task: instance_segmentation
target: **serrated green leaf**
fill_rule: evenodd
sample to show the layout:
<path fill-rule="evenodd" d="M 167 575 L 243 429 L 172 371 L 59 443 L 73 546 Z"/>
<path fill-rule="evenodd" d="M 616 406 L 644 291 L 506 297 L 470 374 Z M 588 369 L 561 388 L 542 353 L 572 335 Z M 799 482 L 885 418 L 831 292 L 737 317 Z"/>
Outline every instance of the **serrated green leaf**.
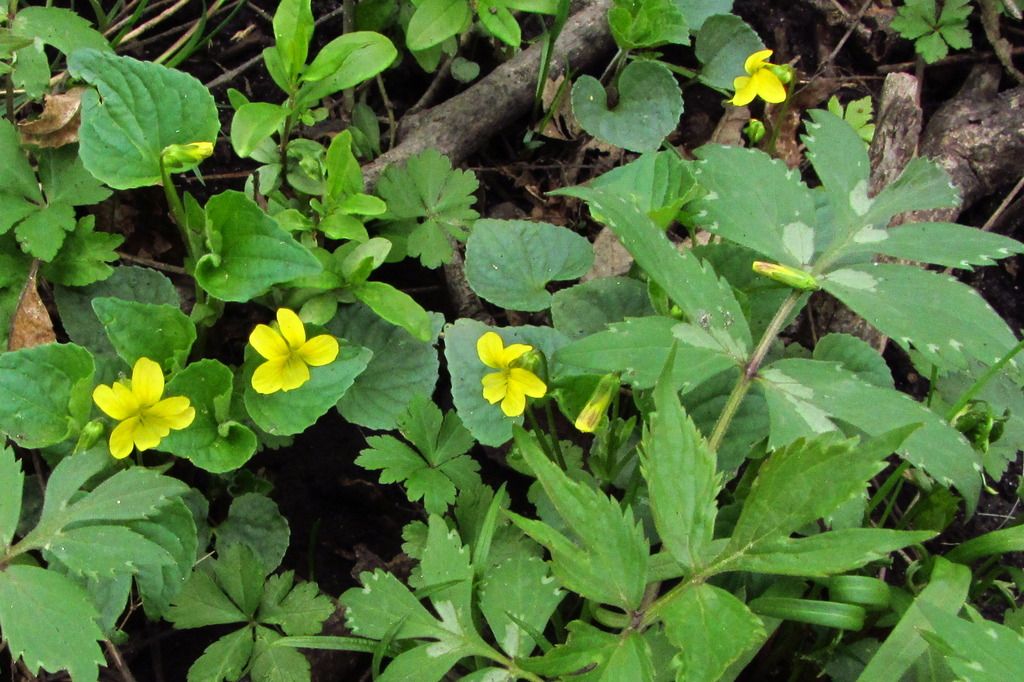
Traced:
<path fill-rule="evenodd" d="M 250 199 L 240 192 L 227 191 L 211 198 L 205 207 L 209 230 L 217 235 L 217 244 L 211 245 L 212 252 L 199 258 L 194 272 L 200 285 L 213 296 L 222 300 L 244 302 L 264 292 L 273 285 L 297 278 L 314 276 L 322 270 L 322 266 L 312 254 L 283 230 Z"/>
<path fill-rule="evenodd" d="M 393 575 L 379 569 L 371 573 L 366 571 L 359 576 L 363 587 L 348 589 L 339 599 L 345 607 L 346 626 L 356 635 L 378 640 L 388 636 L 398 639 L 421 638 L 438 638 L 444 635 L 444 629 L 424 607 L 408 588 Z"/>
<path fill-rule="evenodd" d="M 50 261 L 54 259 L 69 232 L 73 231 L 75 226 L 74 208 L 68 204 L 56 203 L 41 207 L 31 213 L 15 226 L 15 233 L 24 250 L 31 255 L 44 261 Z"/>
<path fill-rule="evenodd" d="M 699 77 L 701 81 L 710 87 L 725 91 L 732 91 L 734 78 L 744 75 L 744 62 L 749 55 L 765 48 L 764 44 L 753 29 L 738 16 L 724 12 L 719 15 L 707 17 L 695 37 L 695 53 L 702 66 Z"/>
<path fill-rule="evenodd" d="M 677 250 L 647 216 L 621 197 L 603 190 L 575 187 L 561 192 L 585 200 L 595 214 L 599 214 L 643 269 L 682 310 L 689 321 L 700 325 L 726 354 L 741 357 L 752 344 L 749 329 L 742 311 L 728 283 L 718 277 L 710 266 L 702 262 L 691 252 Z"/>
<path fill-rule="evenodd" d="M 919 607 L 927 620 L 929 632 L 925 631 L 924 637 L 931 642 L 939 641 L 947 663 L 960 678 L 980 682 L 999 682 L 1014 678 L 1024 666 L 1024 644 L 1019 633 L 1011 628 L 989 620 L 977 622 L 967 621 L 929 603 L 920 603 Z"/>
<path fill-rule="evenodd" d="M 219 129 L 219 121 L 213 96 L 199 81 L 190 75 L 152 63 L 88 49 L 77 51 L 68 58 L 68 67 L 72 75 L 97 87 L 98 91 L 90 90 L 83 93 L 79 153 L 86 168 L 97 178 L 116 189 L 126 189 L 157 184 L 161 179 L 160 160 L 162 151 L 170 145 L 200 142 L 214 143 Z"/>
<path fill-rule="evenodd" d="M 651 651 L 647 642 L 639 633 L 633 632 L 625 636 L 603 631 L 578 619 L 567 626 L 570 634 L 567 642 L 554 648 L 540 660 L 532 659 L 524 666 L 530 670 L 550 677 L 569 676 L 581 682 L 615 682 L 628 679 L 632 682 L 653 682 L 655 673 L 651 659 Z"/>
<path fill-rule="evenodd" d="M 449 261 L 453 254 L 447 235 L 459 239 L 466 239 L 468 228 L 480 215 L 470 208 L 476 200 L 473 194 L 479 186 L 476 177 L 471 171 L 452 170 L 450 160 L 435 150 L 429 149 L 411 158 L 402 166 L 390 165 L 382 173 L 376 188 L 378 195 L 387 203 L 388 213 L 382 218 L 405 225 L 407 232 L 407 251 L 410 256 L 419 257 L 424 266 L 434 268 Z"/>
<path fill-rule="evenodd" d="M 746 605 L 732 594 L 718 587 L 701 583 L 688 586 L 666 602 L 659 612 L 668 640 L 681 651 L 682 666 L 677 679 L 696 680 L 721 680 L 730 666 L 762 643 L 767 636 L 764 624 Z"/>
<path fill-rule="evenodd" d="M 111 577 L 119 573 L 135 574 L 141 564 L 156 568 L 173 564 L 175 560 L 165 549 L 126 527 L 109 525 L 96 525 L 61 530 L 43 549 L 72 571 L 92 578 Z"/>
<path fill-rule="evenodd" d="M 876 196 L 872 199 L 869 207 L 863 215 L 864 224 L 884 227 L 892 217 L 902 212 L 954 207 L 960 204 L 960 192 L 952 182 L 947 172 L 931 159 L 916 157 L 910 161 L 896 180 L 888 185 Z"/>
<path fill-rule="evenodd" d="M 428 517 L 428 532 L 420 562 L 410 578 L 410 585 L 422 591 L 427 591 L 446 628 L 451 632 L 461 633 L 473 631 L 473 617 L 471 609 L 473 569 L 470 563 L 471 554 L 463 544 L 457 531 L 449 529 L 443 517 L 433 514 Z"/>
<path fill-rule="evenodd" d="M 291 587 L 290 571 L 285 576 L 275 575 L 268 579 L 266 589 L 256 618 L 260 623 L 279 625 L 286 634 L 296 636 L 317 634 L 321 630 L 323 622 L 334 613 L 335 607 L 330 598 L 320 593 L 315 583 L 303 582 Z M 268 600 L 266 595 L 274 590 L 273 583 L 286 580 L 290 588 L 281 599 Z"/>
<path fill-rule="evenodd" d="M 17 130 L 11 122 L 5 119 L 0 124 L 0 158 L 4 158 L 4 163 L 0 168 L 0 187 L 5 203 L 12 198 L 21 198 L 37 204 L 43 200 L 35 174 L 22 148 Z M 0 232 L 6 231 L 14 221 L 3 220 L 0 224 Z"/>
<path fill-rule="evenodd" d="M 15 35 L 37 40 L 53 46 L 67 56 L 77 49 L 86 48 L 108 52 L 112 51 L 107 41 L 101 33 L 93 28 L 89 21 L 73 11 L 64 8 L 35 6 L 19 8 L 10 30 Z"/>
<path fill-rule="evenodd" d="M 192 363 L 173 376 L 166 388 L 166 394 L 187 397 L 195 411 L 195 418 L 187 429 L 172 431 L 161 443 L 161 450 L 187 458 L 200 468 L 213 473 L 223 473 L 239 469 L 255 452 L 259 441 L 250 428 L 230 418 L 228 411 L 233 389 L 233 374 L 229 368 L 216 360 L 204 359 Z"/>
<path fill-rule="evenodd" d="M 494 304 L 508 309 L 535 311 L 549 308 L 552 297 L 545 287 L 551 282 L 575 279 L 585 274 L 593 264 L 594 256 L 592 247 L 586 239 L 566 228 L 544 223 L 521 221 L 478 220 L 466 244 L 466 279 L 477 294 Z"/>
<path fill-rule="evenodd" d="M 656 152 L 644 154 L 634 161 L 612 169 L 591 181 L 590 186 L 618 193 L 632 201 L 660 227 L 665 229 L 674 220 L 683 204 L 696 197 L 699 190 L 688 163 L 672 152 Z"/>
<path fill-rule="evenodd" d="M 900 531 L 877 528 L 852 528 L 832 531 L 808 537 L 798 538 L 785 538 L 760 545 L 738 557 L 732 566 L 738 570 L 769 574 L 814 577 L 824 577 L 854 570 L 874 561 L 884 559 L 894 552 L 912 544 L 921 543 L 934 537 L 935 533 L 928 531 Z"/>
<path fill-rule="evenodd" d="M 270 573 L 278 567 L 288 547 L 290 535 L 290 531 L 287 520 L 282 516 L 276 503 L 266 496 L 256 493 L 246 493 L 235 498 L 230 505 L 227 519 L 215 529 L 216 545 L 219 554 L 232 545 L 239 544 L 246 546 L 261 566 L 265 575 Z"/>
<path fill-rule="evenodd" d="M 98 680 L 98 666 L 106 663 L 97 641 L 104 637 L 95 621 L 98 615 L 87 594 L 67 577 L 56 572 L 29 565 L 10 565 L 0 572 L 0 629 L 14 659 L 21 658 L 31 673 L 36 674 L 40 667 L 52 673 L 65 668 L 76 681 Z"/>
<path fill-rule="evenodd" d="M 879 388 L 893 388 L 894 384 L 891 372 L 883 357 L 865 341 L 852 335 L 839 333 L 830 333 L 818 341 L 813 352 L 813 359 L 824 362 L 839 362 L 844 369 L 857 375 L 859 379 Z"/>
<path fill-rule="evenodd" d="M 441 646 L 433 644 L 421 644 L 397 656 L 377 678 L 377 682 L 403 682 L 414 679 L 418 682 L 440 682 L 458 661 L 474 652 L 471 648 L 463 646 Z"/>
<path fill-rule="evenodd" d="M 86 421 L 89 414 L 94 367 L 93 359 L 87 350 L 74 344 L 59 344 L 53 343 L 0 354 L 0 395 L 6 396 L 0 403 L 0 432 L 6 433 L 15 443 L 26 448 L 39 448 L 60 443 L 75 433 Z"/>
<path fill-rule="evenodd" d="M 619 76 L 618 83 L 619 98 L 613 109 L 609 108 L 606 91 L 601 83 L 590 75 L 579 76 L 572 88 L 572 110 L 580 126 L 591 135 L 607 143 L 637 152 L 656 150 L 662 142 L 676 127 L 683 112 L 683 101 L 681 92 L 673 74 L 663 63 L 647 61 L 635 61 L 628 64 Z"/>
<path fill-rule="evenodd" d="M 565 592 L 554 586 L 546 564 L 537 557 L 519 554 L 492 565 L 484 571 L 478 590 L 479 607 L 495 639 L 504 652 L 516 659 L 528 656 L 536 645 L 528 629 L 524 628 L 521 623 L 536 632 L 542 632 L 554 611 L 565 596 Z"/>
<path fill-rule="evenodd" d="M 471 11 L 467 0 L 424 0 L 416 9 L 410 20 L 406 30 L 407 47 L 413 51 L 422 51 L 439 44 L 460 32 L 471 18 Z"/>
<path fill-rule="evenodd" d="M 250 617 L 254 615 L 260 604 L 264 588 L 264 579 L 266 571 L 259 556 L 244 543 L 231 543 L 218 546 L 218 556 L 212 567 L 214 577 L 218 585 L 237 607 L 243 613 Z"/>
<path fill-rule="evenodd" d="M 74 231 L 67 235 L 60 251 L 49 263 L 43 264 L 40 271 L 49 282 L 69 286 L 84 286 L 107 278 L 113 273 L 113 267 L 107 263 L 118 260 L 118 254 L 114 251 L 124 240 L 122 235 L 94 231 L 95 216 L 89 215 L 78 220 Z"/>
<path fill-rule="evenodd" d="M 253 682 L 310 682 L 310 663 L 298 649 L 273 645 L 281 636 L 268 628 L 257 626 L 255 644 L 250 672 Z"/>
<path fill-rule="evenodd" d="M 554 293 L 551 299 L 551 313 L 553 326 L 571 339 L 576 340 L 604 330 L 608 324 L 624 321 L 628 317 L 648 317 L 654 314 L 645 286 L 637 280 L 624 277 L 609 277 L 591 280 Z"/>
<path fill-rule="evenodd" d="M 641 526 L 635 522 L 632 508 L 622 509 L 617 501 L 583 483 L 572 480 L 547 458 L 532 436 L 519 429 L 516 433 L 516 444 L 523 457 L 537 477 L 561 518 L 572 530 L 577 540 L 572 540 L 545 524 L 513 515 L 516 525 L 551 552 L 553 572 L 566 587 L 590 599 L 628 609 L 637 607 L 642 599 L 646 578 L 649 547 Z"/>
<path fill-rule="evenodd" d="M 135 578 L 146 613 L 153 618 L 162 617 L 171 602 L 182 590 L 195 562 L 199 543 L 195 518 L 184 501 L 176 501 L 163 506 L 159 513 L 149 519 L 130 522 L 129 528 L 164 549 L 173 558 L 173 563 L 166 565 L 139 564 Z"/>
<path fill-rule="evenodd" d="M 856 220 L 856 210 L 854 197 L 867 197 L 870 169 L 867 149 L 852 127 L 836 115 L 820 110 L 813 110 L 809 112 L 811 120 L 806 125 L 807 133 L 801 137 L 807 149 L 806 156 L 813 166 L 832 203 L 845 224 L 837 233 L 821 235 L 819 241 L 845 240 L 851 230 L 859 229 L 860 225 Z"/>
<path fill-rule="evenodd" d="M 687 571 L 696 571 L 712 539 L 717 511 L 716 499 L 720 482 L 716 472 L 716 457 L 680 405 L 677 391 L 672 384 L 668 368 L 654 389 L 655 412 L 651 413 L 645 426 L 640 449 L 640 461 L 647 484 L 653 518 L 663 545 Z"/>
<path fill-rule="evenodd" d="M 522 417 L 506 417 L 497 404 L 489 404 L 483 397 L 481 380 L 484 375 L 493 371 L 480 360 L 477 351 L 477 340 L 488 331 L 494 331 L 500 335 L 506 345 L 513 343 L 525 343 L 544 353 L 549 360 L 555 357 L 555 351 L 565 344 L 565 338 L 555 330 L 547 327 L 519 326 L 498 329 L 489 327 L 474 320 L 460 319 L 446 329 L 445 336 L 445 355 L 452 381 L 452 396 L 459 417 L 464 425 L 481 444 L 495 446 L 505 443 L 512 437 L 512 426 L 522 422 Z M 556 372 L 556 366 L 549 366 L 549 371 Z"/>
<path fill-rule="evenodd" d="M 898 454 L 915 466 L 922 469 L 946 486 L 956 486 L 965 499 L 968 509 L 973 509 L 980 493 L 979 456 L 956 430 L 949 426 L 943 418 L 907 396 L 894 391 L 873 386 L 859 379 L 851 373 L 835 365 L 829 367 L 812 360 L 781 360 L 770 366 L 812 392 L 814 406 L 832 416 L 872 436 L 878 436 L 886 431 L 914 424 L 924 425 L 905 441 Z M 766 383 L 766 391 L 772 387 Z"/>
<path fill-rule="evenodd" d="M 245 627 L 222 637 L 207 647 L 204 652 L 189 668 L 187 682 L 237 682 L 244 672 L 253 650 L 253 628 Z"/>
<path fill-rule="evenodd" d="M 921 633 L 930 620 L 920 606 L 927 604 L 947 613 L 958 613 L 966 598 L 971 577 L 970 571 L 967 567 L 951 563 L 940 557 L 935 557 L 935 562 L 929 582 L 909 606 L 882 645 L 868 663 L 858 678 L 858 682 L 882 682 L 901 675 L 910 668 L 928 646 Z"/>
<path fill-rule="evenodd" d="M 338 410 L 346 420 L 374 429 L 392 429 L 397 423 L 398 417 L 416 396 L 432 394 L 437 380 L 439 363 L 435 347 L 440 315 L 432 314 L 433 333 L 430 342 L 420 342 L 403 329 L 387 323 L 362 304 L 342 307 L 338 314 L 327 326 L 332 333 L 354 344 L 370 349 L 373 353 L 369 363 L 338 403 Z"/>
<path fill-rule="evenodd" d="M 853 265 L 836 270 L 821 278 L 822 287 L 906 350 L 913 347 L 929 361 L 941 367 L 965 367 L 967 355 L 988 364 L 995 362 L 1015 345 L 1016 339 L 1012 331 L 977 291 L 948 276 L 898 264 L 879 263 L 875 264 Z M 906 301 L 914 301 L 914 306 L 905 305 Z"/>
<path fill-rule="evenodd" d="M 613 36 L 619 47 L 625 50 L 656 47 L 667 44 L 675 44 L 688 45 L 690 41 L 686 18 L 677 6 L 674 0 L 647 0 L 643 2 L 617 2 L 608 13 L 608 22 Z"/>
<path fill-rule="evenodd" d="M 0 497 L 0 550 L 6 551 L 14 536 L 21 514 L 22 501 L 24 482 L 24 475 L 20 463 L 16 460 L 13 450 L 5 444 L 0 445 L 0 488 L 7 492 Z"/>
<path fill-rule="evenodd" d="M 861 254 L 866 257 L 876 252 L 896 258 L 969 270 L 976 265 L 986 266 L 995 264 L 997 260 L 1024 252 L 1024 244 L 1014 239 L 972 227 L 950 223 L 915 223 L 884 230 L 872 230 L 871 234 L 877 241 L 855 245 L 844 253 L 852 256 Z"/>
<path fill-rule="evenodd" d="M 85 169 L 76 146 L 69 145 L 54 149 L 42 149 L 37 152 L 39 171 L 39 181 L 43 188 L 48 203 L 62 203 L 74 206 L 81 206 L 99 203 L 110 197 L 112 191 L 104 186 Z"/>
<path fill-rule="evenodd" d="M 92 299 L 92 307 L 117 353 L 131 367 L 139 358 L 146 357 L 160 364 L 165 373 L 171 373 L 183 367 L 197 337 L 194 323 L 176 306 L 150 304 L 110 297 L 101 297 Z"/>
<path fill-rule="evenodd" d="M 342 347 L 338 357 L 328 365 L 311 368 L 310 380 L 297 389 L 269 394 L 259 394 L 252 387 L 252 375 L 258 365 L 266 361 L 247 345 L 242 373 L 245 406 L 254 423 L 261 429 L 275 435 L 290 435 L 302 432 L 338 402 L 356 378 L 366 367 L 372 355 L 368 349 L 347 345 Z"/>
<path fill-rule="evenodd" d="M 214 625 L 249 622 L 248 616 L 239 609 L 216 583 L 211 572 L 199 568 L 193 572 L 182 590 L 173 601 L 164 616 L 177 629 L 188 629 Z"/>

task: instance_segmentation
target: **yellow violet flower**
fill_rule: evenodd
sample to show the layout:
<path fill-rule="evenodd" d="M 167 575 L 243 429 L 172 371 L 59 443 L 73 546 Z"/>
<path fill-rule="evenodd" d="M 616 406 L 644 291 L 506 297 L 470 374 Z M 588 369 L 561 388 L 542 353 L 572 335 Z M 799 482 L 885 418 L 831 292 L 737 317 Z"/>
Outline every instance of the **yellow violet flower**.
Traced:
<path fill-rule="evenodd" d="M 304 326 L 298 315 L 290 309 L 280 308 L 276 314 L 278 329 L 262 324 L 256 326 L 249 338 L 249 342 L 259 355 L 268 360 L 256 369 L 251 379 L 252 387 L 260 394 L 270 394 L 279 391 L 289 391 L 300 387 L 310 379 L 309 366 L 322 366 L 333 362 L 339 354 L 339 344 L 335 337 L 324 334 L 307 340 Z"/>
<path fill-rule="evenodd" d="M 92 397 L 97 406 L 110 417 L 120 422 L 110 434 L 109 445 L 111 454 L 118 459 L 127 457 L 136 446 L 140 452 L 156 447 L 172 431 L 187 428 L 194 421 L 195 411 L 187 397 L 180 396 L 161 399 L 164 391 L 164 377 L 159 364 L 148 358 L 142 356 L 135 363 L 130 381 L 117 381 L 110 385 L 99 385 L 94 389 Z"/>
<path fill-rule="evenodd" d="M 547 387 L 542 380 L 529 370 L 519 367 L 513 367 L 512 363 L 525 354 L 533 350 L 532 346 L 524 344 L 512 344 L 506 347 L 498 334 L 494 332 L 487 332 L 478 339 L 477 346 L 478 355 L 483 364 L 499 371 L 487 374 L 482 378 L 483 396 L 491 405 L 501 401 L 501 408 L 506 416 L 513 417 L 523 414 L 526 404 L 526 396 L 537 398 L 545 395 Z"/>
<path fill-rule="evenodd" d="M 737 77 L 734 81 L 735 96 L 729 102 L 734 105 L 739 106 L 747 105 L 757 97 L 761 97 L 765 101 L 771 103 L 779 103 L 785 100 L 787 95 L 785 86 L 773 69 L 776 65 L 766 62 L 774 51 L 766 49 L 753 53 L 745 60 L 744 69 L 748 75 Z"/>

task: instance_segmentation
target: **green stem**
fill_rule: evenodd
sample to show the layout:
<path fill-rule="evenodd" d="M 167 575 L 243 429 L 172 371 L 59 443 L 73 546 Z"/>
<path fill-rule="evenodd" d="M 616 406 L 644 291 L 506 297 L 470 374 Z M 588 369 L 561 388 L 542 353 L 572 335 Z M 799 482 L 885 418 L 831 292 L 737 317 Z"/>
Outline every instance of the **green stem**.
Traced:
<path fill-rule="evenodd" d="M 760 368 L 772 344 L 785 325 L 790 315 L 803 295 L 803 291 L 793 290 L 783 302 L 766 329 L 745 368 L 743 373 L 730 394 L 716 423 L 709 440 L 709 448 L 716 452 L 723 441 L 729 427 Z"/>
<path fill-rule="evenodd" d="M 545 411 L 548 428 L 548 433 L 551 439 L 556 460 L 562 469 L 566 471 L 566 465 L 560 445 L 560 441 L 558 435 L 555 423 L 554 415 L 550 400 L 545 402 Z"/>
<path fill-rule="evenodd" d="M 548 440 L 545 430 L 541 428 L 539 423 L 533 411 L 532 406 L 528 405 L 524 413 L 530 429 L 536 436 L 538 442 L 545 454 L 550 460 L 558 462 L 564 471 L 565 470 L 564 461 L 559 461 L 554 452 Z"/>
<path fill-rule="evenodd" d="M 947 421 L 951 422 L 958 414 L 985 386 L 998 372 L 1018 354 L 1024 349 L 1024 338 L 1015 345 L 1015 346 L 996 362 L 987 369 L 948 411 L 946 417 Z"/>

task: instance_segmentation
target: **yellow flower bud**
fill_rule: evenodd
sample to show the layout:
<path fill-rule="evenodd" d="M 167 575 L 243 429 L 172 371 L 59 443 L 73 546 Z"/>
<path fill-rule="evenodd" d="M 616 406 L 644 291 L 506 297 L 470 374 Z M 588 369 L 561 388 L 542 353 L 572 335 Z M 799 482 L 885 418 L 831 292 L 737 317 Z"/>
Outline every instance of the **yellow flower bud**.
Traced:
<path fill-rule="evenodd" d="M 753 272 L 786 285 L 794 289 L 805 291 L 812 291 L 820 289 L 820 285 L 812 275 L 802 270 L 779 264 L 757 261 L 752 265 Z"/>
<path fill-rule="evenodd" d="M 618 393 L 620 386 L 620 377 L 616 374 L 607 374 L 602 377 L 585 405 L 575 420 L 574 425 L 579 431 L 586 433 L 593 433 L 601 423 L 604 418 L 609 405 L 614 397 Z"/>
<path fill-rule="evenodd" d="M 196 167 L 205 159 L 213 154 L 213 144 L 209 142 L 195 142 L 186 144 L 170 144 L 161 151 L 161 161 L 165 169 L 171 173 L 181 173 Z"/>

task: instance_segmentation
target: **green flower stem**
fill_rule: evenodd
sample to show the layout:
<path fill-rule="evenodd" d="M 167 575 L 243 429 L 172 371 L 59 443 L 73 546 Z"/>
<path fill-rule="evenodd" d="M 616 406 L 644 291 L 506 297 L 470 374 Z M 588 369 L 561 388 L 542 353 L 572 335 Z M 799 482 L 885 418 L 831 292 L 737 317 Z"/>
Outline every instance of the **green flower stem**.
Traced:
<path fill-rule="evenodd" d="M 746 366 L 742 375 L 730 394 L 716 423 L 709 441 L 709 448 L 716 453 L 724 438 L 729 427 L 760 368 L 772 344 L 785 325 L 788 319 L 805 292 L 793 290 L 783 302 L 766 329 Z"/>
<path fill-rule="evenodd" d="M 564 472 L 566 469 L 565 462 L 561 455 L 560 450 L 556 452 L 552 447 L 549 441 L 547 432 L 541 428 L 533 410 L 532 406 L 528 404 L 525 411 L 526 420 L 529 425 L 530 429 L 535 435 L 539 444 L 547 457 L 558 464 Z"/>
<path fill-rule="evenodd" d="M 551 404 L 551 399 L 545 402 L 545 411 L 548 428 L 548 433 L 552 443 L 554 455 L 556 460 L 564 471 L 566 468 L 564 457 L 562 452 L 555 422 L 554 413 Z"/>
<path fill-rule="evenodd" d="M 1018 354 L 1024 349 L 1024 340 L 1021 340 L 1009 351 L 1002 357 L 992 365 L 983 373 L 948 411 L 946 417 L 947 421 L 952 422 L 958 414 L 985 386 L 998 372 Z"/>

